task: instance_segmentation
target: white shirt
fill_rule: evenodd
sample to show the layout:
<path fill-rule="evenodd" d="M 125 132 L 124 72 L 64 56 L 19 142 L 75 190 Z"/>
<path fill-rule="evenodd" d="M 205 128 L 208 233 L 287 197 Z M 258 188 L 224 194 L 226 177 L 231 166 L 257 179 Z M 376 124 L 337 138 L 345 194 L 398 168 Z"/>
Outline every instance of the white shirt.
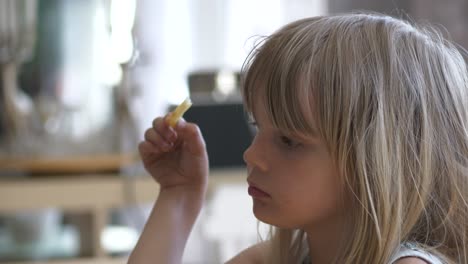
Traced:
<path fill-rule="evenodd" d="M 425 261 L 429 264 L 443 264 L 441 260 L 441 259 L 434 255 L 429 253 L 418 247 L 414 244 L 409 242 L 406 242 L 401 245 L 398 250 L 392 257 L 390 262 L 388 263 L 392 264 L 399 260 L 399 259 L 407 257 L 416 257 L 421 259 Z M 302 264 L 308 264 L 313 263 L 308 256 L 303 260 Z"/>
<path fill-rule="evenodd" d="M 409 257 L 416 257 L 421 259 L 425 261 L 430 264 L 442 264 L 442 263 L 441 259 L 434 255 L 418 247 L 414 244 L 407 242 L 401 245 L 399 249 L 391 259 L 390 263 L 394 263 L 398 260 L 402 258 Z"/>

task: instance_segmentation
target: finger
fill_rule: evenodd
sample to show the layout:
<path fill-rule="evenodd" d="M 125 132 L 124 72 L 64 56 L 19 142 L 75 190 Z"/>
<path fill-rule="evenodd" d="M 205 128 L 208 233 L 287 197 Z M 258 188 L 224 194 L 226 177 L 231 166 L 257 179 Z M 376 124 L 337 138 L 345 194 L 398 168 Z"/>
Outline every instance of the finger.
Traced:
<path fill-rule="evenodd" d="M 175 142 L 177 138 L 177 134 L 175 130 L 170 126 L 169 125 L 167 120 L 170 115 L 169 113 L 166 117 L 162 118 L 163 117 L 156 118 L 153 122 L 153 127 L 156 131 L 159 134 L 163 137 L 165 141 L 174 143 Z"/>
<path fill-rule="evenodd" d="M 158 148 L 163 151 L 168 151 L 172 148 L 174 144 L 171 142 L 166 141 L 154 128 L 149 128 L 151 129 L 147 129 L 144 135 L 145 140 L 149 142 Z"/>
<path fill-rule="evenodd" d="M 162 153 L 162 152 L 158 147 L 147 141 L 143 141 L 139 143 L 138 148 L 140 155 L 143 158 L 148 156 L 152 154 L 156 154 L 157 155 Z"/>

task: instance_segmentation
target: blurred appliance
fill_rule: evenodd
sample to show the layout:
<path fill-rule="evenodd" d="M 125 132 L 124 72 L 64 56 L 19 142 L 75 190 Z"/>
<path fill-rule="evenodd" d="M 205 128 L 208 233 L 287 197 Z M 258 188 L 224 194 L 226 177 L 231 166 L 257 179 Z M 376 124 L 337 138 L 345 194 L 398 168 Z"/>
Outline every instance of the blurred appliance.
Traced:
<path fill-rule="evenodd" d="M 211 168 L 219 168 L 240 167 L 245 166 L 243 159 L 243 153 L 251 143 L 253 136 L 253 130 L 249 126 L 243 109 L 243 105 L 239 103 L 214 103 L 212 104 L 195 104 L 185 113 L 184 118 L 188 121 L 196 123 L 199 127 L 205 139 Z"/>
<path fill-rule="evenodd" d="M 205 139 L 211 168 L 218 168 L 241 167 L 245 166 L 243 159 L 243 153 L 250 144 L 253 138 L 254 129 L 248 124 L 246 115 L 241 100 L 239 85 L 240 76 L 238 72 L 222 70 L 214 70 L 212 71 L 201 71 L 191 73 L 188 78 L 190 95 L 194 105 L 185 113 L 184 118 L 188 121 L 198 124 Z"/>
<path fill-rule="evenodd" d="M 195 104 L 200 103 L 224 103 L 241 102 L 240 89 L 239 91 L 240 83 L 240 72 L 229 70 L 203 70 L 193 72 L 188 75 L 188 82 L 191 99 Z"/>
<path fill-rule="evenodd" d="M 134 117 L 129 108 L 134 95 L 129 76 L 130 66 L 136 54 L 132 34 L 136 0 L 81 1 L 69 0 L 38 1 L 34 0 L 1 0 L 0 5 L 0 66 L 2 75 L 0 85 L 1 97 L 0 112 L 2 133 L 0 151 L 0 171 L 11 170 L 20 170 L 34 173 L 37 168 L 42 174 L 48 171 L 65 173 L 70 171 L 77 172 L 91 170 L 118 170 L 120 165 L 133 158 L 134 147 L 138 139 Z M 132 141 L 130 145 L 124 141 Z"/>

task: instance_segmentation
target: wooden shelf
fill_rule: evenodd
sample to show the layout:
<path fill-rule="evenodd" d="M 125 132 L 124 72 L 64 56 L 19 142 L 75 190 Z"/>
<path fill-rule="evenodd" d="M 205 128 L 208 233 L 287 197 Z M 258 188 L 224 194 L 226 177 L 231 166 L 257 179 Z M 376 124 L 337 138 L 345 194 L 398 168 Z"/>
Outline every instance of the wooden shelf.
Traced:
<path fill-rule="evenodd" d="M 31 261 L 9 262 L 0 262 L 0 263 L 5 264 L 123 264 L 127 263 L 127 258 L 121 258 L 123 257 L 115 258 L 107 257 L 103 257 L 101 258 L 79 258 L 67 260 L 61 260 L 39 261 Z"/>
<path fill-rule="evenodd" d="M 85 173 L 103 171 L 116 171 L 123 167 L 134 164 L 139 161 L 139 155 L 135 153 L 130 153 L 126 154 L 111 154 L 91 156 L 58 157 L 6 157 L 0 156 L 0 171 L 15 171 L 46 174 L 54 174 L 67 172 L 68 173 Z"/>

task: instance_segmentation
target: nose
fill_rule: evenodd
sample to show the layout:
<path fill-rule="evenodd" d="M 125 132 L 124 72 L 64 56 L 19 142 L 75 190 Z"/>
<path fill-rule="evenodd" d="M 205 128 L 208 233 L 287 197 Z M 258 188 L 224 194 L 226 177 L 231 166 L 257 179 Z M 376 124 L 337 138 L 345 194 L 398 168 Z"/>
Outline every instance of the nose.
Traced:
<path fill-rule="evenodd" d="M 256 136 L 250 146 L 246 149 L 243 155 L 243 158 L 248 167 L 258 169 L 262 171 L 267 171 L 268 169 L 268 165 L 266 158 L 264 154 L 265 153 L 261 145 Z"/>

